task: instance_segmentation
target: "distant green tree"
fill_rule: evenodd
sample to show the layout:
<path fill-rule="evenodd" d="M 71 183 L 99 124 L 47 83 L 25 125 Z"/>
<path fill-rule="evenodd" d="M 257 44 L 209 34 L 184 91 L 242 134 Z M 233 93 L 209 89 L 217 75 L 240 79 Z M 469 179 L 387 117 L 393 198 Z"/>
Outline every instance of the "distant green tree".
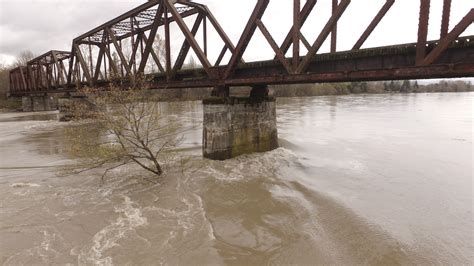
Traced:
<path fill-rule="evenodd" d="M 400 92 L 404 93 L 408 93 L 411 92 L 411 85 L 410 81 L 406 80 L 404 80 L 400 88 Z"/>
<path fill-rule="evenodd" d="M 360 84 L 360 88 L 362 93 L 367 93 L 368 91 L 368 83 L 366 82 L 361 82 Z"/>
<path fill-rule="evenodd" d="M 445 80 L 442 80 L 439 84 L 439 86 L 446 88 L 449 87 L 449 83 Z"/>
<path fill-rule="evenodd" d="M 389 87 L 389 91 L 398 91 L 396 87 L 396 85 L 394 81 L 392 80 L 389 84 L 388 89 Z"/>
<path fill-rule="evenodd" d="M 363 93 L 367 91 L 367 83 L 363 82 L 351 82 L 348 88 L 349 88 L 350 92 L 353 93 Z"/>
<path fill-rule="evenodd" d="M 418 81 L 415 81 L 413 87 L 416 89 L 420 88 L 419 87 Z"/>

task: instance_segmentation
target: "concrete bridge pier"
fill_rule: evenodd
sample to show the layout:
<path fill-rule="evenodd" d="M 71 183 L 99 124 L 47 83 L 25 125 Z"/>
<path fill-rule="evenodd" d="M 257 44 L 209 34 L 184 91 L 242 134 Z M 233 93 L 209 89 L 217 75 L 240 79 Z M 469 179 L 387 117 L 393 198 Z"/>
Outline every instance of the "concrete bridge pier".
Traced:
<path fill-rule="evenodd" d="M 22 99 L 22 110 L 25 112 L 33 112 L 48 111 L 52 111 L 57 109 L 57 103 L 54 97 L 46 95 L 41 95 L 43 96 L 23 96 Z"/>
<path fill-rule="evenodd" d="M 253 87 L 249 97 L 230 97 L 228 88 L 222 87 L 214 89 L 213 97 L 203 100 L 204 123 L 203 130 L 203 157 L 216 160 L 226 160 L 244 154 L 270 151 L 278 148 L 278 139 L 276 117 L 276 105 L 275 98 L 269 97 L 267 85 L 258 85 Z"/>

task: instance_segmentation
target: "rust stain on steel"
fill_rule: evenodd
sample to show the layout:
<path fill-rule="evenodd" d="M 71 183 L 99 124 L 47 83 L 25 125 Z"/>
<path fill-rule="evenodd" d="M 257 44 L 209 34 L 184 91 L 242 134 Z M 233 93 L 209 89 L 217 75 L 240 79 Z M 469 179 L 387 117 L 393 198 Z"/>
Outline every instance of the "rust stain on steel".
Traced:
<path fill-rule="evenodd" d="M 474 9 L 471 9 L 468 13 L 455 27 L 452 31 L 439 41 L 439 43 L 428 55 L 421 64 L 426 65 L 433 64 L 448 47 L 452 43 L 471 25 L 473 24 L 474 20 Z M 470 41 L 473 42 L 473 38 L 471 36 Z"/>
<path fill-rule="evenodd" d="M 426 46 L 428 31 L 429 18 L 430 8 L 430 0 L 420 0 L 420 5 L 419 26 L 418 30 L 417 53 L 416 60 L 417 64 L 419 64 L 423 61 L 426 55 Z"/>
<path fill-rule="evenodd" d="M 452 0 L 444 0 L 442 18 L 442 22 L 441 29 L 440 38 L 444 38 L 448 33 L 449 29 L 449 24 L 451 9 Z"/>
<path fill-rule="evenodd" d="M 330 49 L 332 53 L 336 52 L 337 48 L 337 20 L 336 23 L 333 27 L 331 34 L 331 47 Z M 339 0 L 332 0 L 332 13 L 333 17 L 335 15 L 339 4 Z"/>

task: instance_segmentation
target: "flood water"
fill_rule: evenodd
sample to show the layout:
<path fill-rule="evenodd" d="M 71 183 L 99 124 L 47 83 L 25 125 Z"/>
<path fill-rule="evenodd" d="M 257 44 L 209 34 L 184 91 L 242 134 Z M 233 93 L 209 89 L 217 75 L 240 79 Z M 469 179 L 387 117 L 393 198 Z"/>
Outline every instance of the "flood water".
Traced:
<path fill-rule="evenodd" d="M 200 102 L 163 103 L 163 109 L 179 117 L 183 126 L 196 125 L 195 129 L 186 135 L 182 151 L 190 156 L 193 172 L 170 171 L 159 184 L 148 183 L 139 178 L 146 174 L 136 168 L 120 168 L 111 172 L 103 185 L 100 181 L 100 170 L 65 176 L 61 169 L 76 159 L 67 154 L 68 141 L 63 132 L 74 124 L 56 122 L 57 113 L 0 113 L 0 265 L 45 265 L 50 264 L 97 265 L 354 265 L 440 264 L 469 265 L 473 262 L 473 131 L 474 93 L 451 94 L 368 95 L 278 99 L 278 120 L 280 148 L 272 152 L 242 156 L 225 162 L 209 161 L 201 158 L 202 108 Z"/>

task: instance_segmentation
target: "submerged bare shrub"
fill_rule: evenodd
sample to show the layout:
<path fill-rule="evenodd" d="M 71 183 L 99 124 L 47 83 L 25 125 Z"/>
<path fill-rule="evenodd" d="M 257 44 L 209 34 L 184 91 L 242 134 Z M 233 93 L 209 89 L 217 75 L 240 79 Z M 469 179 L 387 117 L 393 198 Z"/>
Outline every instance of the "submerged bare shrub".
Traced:
<path fill-rule="evenodd" d="M 130 163 L 137 165 L 156 176 L 162 176 L 165 171 L 164 167 L 176 158 L 174 150 L 183 138 L 176 118 L 163 116 L 158 103 L 149 97 L 149 90 L 132 88 L 125 89 L 112 86 L 105 90 L 86 88 L 81 90 L 82 95 L 87 97 L 88 104 L 78 105 L 73 109 L 73 117 L 90 117 L 94 119 L 82 123 L 78 126 L 74 126 L 69 135 L 72 144 L 70 150 L 72 154 L 80 158 L 78 168 L 80 172 L 105 167 L 103 177 L 111 170 Z"/>

